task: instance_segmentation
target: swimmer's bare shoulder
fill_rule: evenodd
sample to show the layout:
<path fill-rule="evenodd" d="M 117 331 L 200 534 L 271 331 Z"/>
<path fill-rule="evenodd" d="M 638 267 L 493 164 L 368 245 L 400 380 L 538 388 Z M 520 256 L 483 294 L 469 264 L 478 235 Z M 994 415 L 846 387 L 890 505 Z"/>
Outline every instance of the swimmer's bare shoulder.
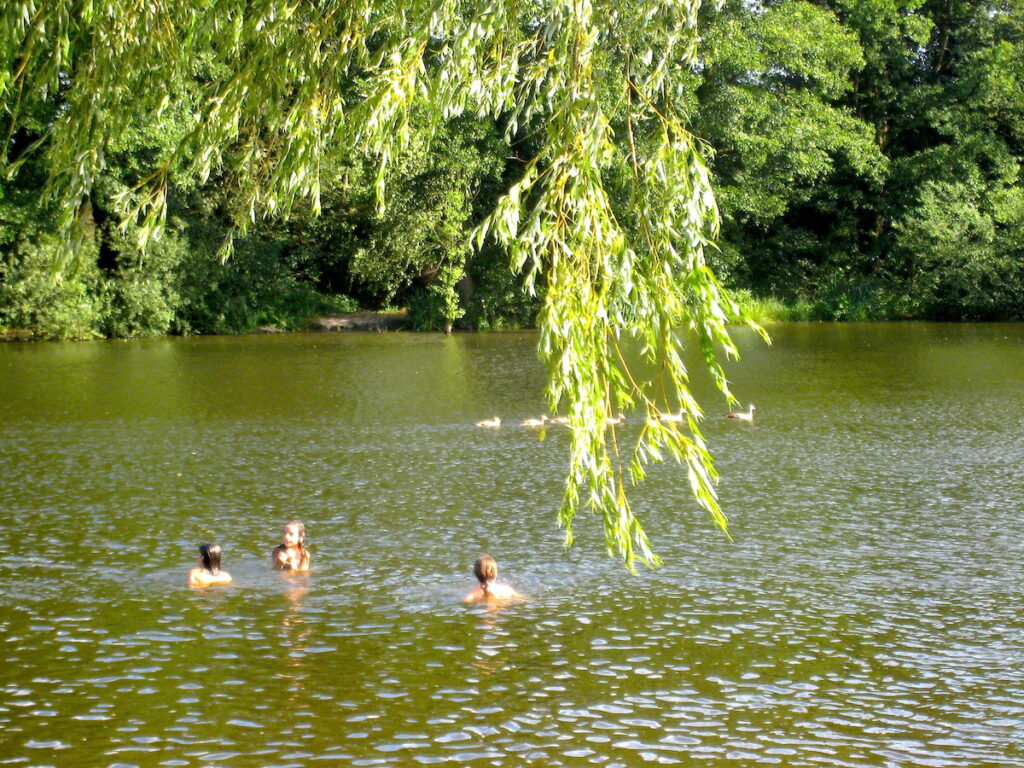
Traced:
<path fill-rule="evenodd" d="M 192 569 L 189 574 L 188 585 L 191 588 L 203 588 L 212 585 L 229 583 L 233 580 L 229 573 L 222 571 L 215 575 L 213 575 L 203 569 Z"/>
<path fill-rule="evenodd" d="M 486 591 L 481 587 L 474 588 L 463 598 L 463 602 L 500 601 L 506 601 L 526 598 L 526 596 L 519 593 L 509 584 L 501 583 L 491 583 Z"/>

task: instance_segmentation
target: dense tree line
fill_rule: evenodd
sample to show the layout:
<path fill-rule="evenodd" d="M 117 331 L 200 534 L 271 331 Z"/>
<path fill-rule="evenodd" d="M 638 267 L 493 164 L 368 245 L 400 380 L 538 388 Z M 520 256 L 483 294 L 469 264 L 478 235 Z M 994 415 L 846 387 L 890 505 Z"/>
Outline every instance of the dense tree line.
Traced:
<path fill-rule="evenodd" d="M 682 86 L 693 131 L 707 143 L 722 219 L 719 247 L 708 259 L 728 285 L 788 304 L 792 316 L 828 319 L 884 318 L 1019 319 L 1024 311 L 1024 193 L 1020 178 L 1024 143 L 1024 4 L 1019 0 L 839 0 L 758 4 L 734 0 L 702 10 L 699 59 Z M 438 328 L 450 321 L 467 328 L 531 325 L 540 303 L 524 292 L 501 249 L 470 249 L 467 237 L 535 152 L 530 124 L 514 132 L 511 147 L 501 140 L 509 125 L 469 115 L 447 123 L 425 102 L 412 111 L 423 135 L 387 168 L 387 196 L 378 200 L 375 162 L 355 148 L 322 174 L 321 215 L 295 209 L 287 220 L 261 219 L 236 241 L 231 259 L 214 258 L 232 227 L 235 186 L 216 176 L 200 186 L 172 185 L 164 234 L 141 255 L 133 232 L 120 227 L 122 202 L 152 162 L 184 134 L 201 83 L 218 64 L 213 54 L 178 85 L 178 101 L 161 114 L 139 114 L 111 152 L 81 214 L 87 235 L 76 265 L 54 280 L 56 213 L 43 194 L 47 179 L 35 142 L 63 106 L 58 99 L 18 104 L 19 121 L 5 125 L 7 157 L 18 165 L 0 184 L 0 327 L 23 328 L 51 338 L 230 332 L 268 323 L 293 328 L 315 313 L 407 305 L 418 328 Z"/>

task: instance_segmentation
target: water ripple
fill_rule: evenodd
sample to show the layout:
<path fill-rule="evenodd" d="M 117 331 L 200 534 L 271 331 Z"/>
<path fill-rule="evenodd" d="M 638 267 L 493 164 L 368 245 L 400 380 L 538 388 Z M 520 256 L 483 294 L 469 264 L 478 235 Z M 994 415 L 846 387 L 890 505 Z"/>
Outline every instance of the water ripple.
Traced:
<path fill-rule="evenodd" d="M 751 348 L 752 372 L 736 368 L 733 387 L 757 394 L 759 421 L 751 426 L 708 420 L 705 431 L 718 455 L 735 544 L 718 535 L 688 499 L 685 474 L 676 466 L 655 467 L 634 500 L 667 565 L 632 576 L 604 556 L 601 536 L 581 517 L 579 547 L 563 552 L 553 520 L 568 439 L 566 431 L 475 430 L 468 424 L 496 409 L 503 414 L 539 412 L 532 336 L 390 339 L 193 340 L 91 348 L 105 397 L 88 393 L 78 361 L 56 380 L 52 406 L 37 395 L 52 347 L 40 347 L 0 401 L 0 489 L 10 501 L 0 544 L 0 731 L 6 763 L 70 765 L 505 765 L 906 766 L 1000 768 L 1024 767 L 1024 621 L 1020 491 L 1022 330 L 1005 341 L 928 335 L 916 345 L 891 341 L 892 329 L 843 329 L 820 344 L 782 328 L 770 356 Z M 527 601 L 498 610 L 461 605 L 474 557 L 493 552 Z M 265 567 L 282 521 L 303 517 L 316 567 L 308 578 L 288 578 Z M 183 589 L 184 574 L 202 540 L 221 542 L 234 585 L 200 592 Z M 999 350 L 983 382 L 967 382 L 979 342 Z M 137 398 L 141 380 L 176 382 L 147 404 Z M 381 381 L 370 396 L 358 381 Z"/>

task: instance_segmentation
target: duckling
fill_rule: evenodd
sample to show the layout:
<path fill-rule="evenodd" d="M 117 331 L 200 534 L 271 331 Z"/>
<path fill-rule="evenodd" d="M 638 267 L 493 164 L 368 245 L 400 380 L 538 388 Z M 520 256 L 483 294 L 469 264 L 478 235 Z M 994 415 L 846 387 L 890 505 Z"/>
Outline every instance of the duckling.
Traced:
<path fill-rule="evenodd" d="M 612 417 L 606 418 L 606 424 L 611 426 L 623 424 L 625 421 L 625 416 L 620 412 L 616 417 Z"/>
<path fill-rule="evenodd" d="M 501 418 L 496 416 L 491 419 L 487 419 L 475 422 L 475 426 L 479 427 L 490 428 L 499 428 L 501 425 Z"/>
<path fill-rule="evenodd" d="M 664 423 L 682 423 L 685 419 L 685 414 L 681 412 L 677 414 L 669 413 L 659 413 L 657 415 L 657 420 Z"/>
<path fill-rule="evenodd" d="M 754 404 L 750 404 L 747 412 L 731 412 L 726 415 L 726 418 L 731 419 L 749 422 L 753 422 L 755 408 Z"/>
<path fill-rule="evenodd" d="M 538 428 L 543 426 L 549 419 L 545 414 L 540 419 L 532 418 L 528 418 L 521 421 L 521 426 Z"/>

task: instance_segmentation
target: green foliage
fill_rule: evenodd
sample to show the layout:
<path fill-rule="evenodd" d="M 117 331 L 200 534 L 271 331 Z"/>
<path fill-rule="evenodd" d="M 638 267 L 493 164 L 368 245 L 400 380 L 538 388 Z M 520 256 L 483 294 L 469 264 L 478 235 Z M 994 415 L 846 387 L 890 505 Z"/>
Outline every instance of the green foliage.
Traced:
<path fill-rule="evenodd" d="M 0 184 L 0 328 L 25 330 L 38 337 L 53 339 L 87 339 L 98 335 L 97 327 L 101 314 L 101 303 L 97 297 L 102 278 L 94 263 L 84 259 L 79 269 L 55 278 L 53 267 L 63 243 L 50 231 L 54 221 L 46 207 L 41 204 L 35 190 L 8 184 Z"/>
<path fill-rule="evenodd" d="M 179 301 L 176 284 L 180 264 L 188 254 L 188 243 L 181 233 L 172 229 L 143 256 L 136 249 L 130 233 L 126 235 L 118 232 L 114 223 L 106 224 L 106 247 L 116 252 L 116 266 L 104 275 L 100 283 L 99 295 L 102 309 L 99 324 L 100 334 L 110 337 L 134 337 L 166 334 L 172 329 Z"/>
<path fill-rule="evenodd" d="M 439 269 L 428 284 L 411 292 L 408 299 L 409 318 L 415 330 L 438 330 L 451 331 L 454 321 L 464 316 L 465 310 L 461 308 L 457 286 L 465 277 L 464 268 L 445 265 Z"/>
<path fill-rule="evenodd" d="M 762 7 L 735 3 L 707 11 L 703 67 L 693 81 L 694 126 L 717 150 L 713 163 L 724 219 L 722 241 L 710 261 L 728 281 L 783 300 L 791 307 L 805 302 L 811 317 L 822 319 L 873 319 L 894 317 L 987 318 L 1019 316 L 1020 240 L 1014 241 L 1015 200 L 1021 186 L 1020 167 L 1024 150 L 1023 3 L 967 2 L 942 5 L 910 0 L 839 0 L 811 10 L 799 1 Z"/>
<path fill-rule="evenodd" d="M 465 323 L 471 328 L 482 330 L 497 330 L 535 327 L 541 304 L 539 297 L 524 290 L 523 277 L 509 267 L 506 253 L 490 246 L 475 251 L 467 266 L 467 276 L 461 286 L 464 305 L 466 309 Z"/>
<path fill-rule="evenodd" d="M 30 330 L 34 335 L 49 339 L 88 339 L 98 335 L 97 328 L 101 311 L 96 295 L 100 279 L 96 268 L 85 265 L 75 272 L 66 274 L 56 281 L 53 277 L 52 269 L 55 251 L 62 244 L 53 236 L 44 236 L 34 241 L 20 242 L 14 247 L 5 249 L 0 266 L 0 327 Z"/>
<path fill-rule="evenodd" d="M 727 3 L 719 10 L 706 10 L 706 35 L 701 51 L 705 65 L 696 83 L 693 123 L 695 130 L 715 148 L 713 168 L 723 212 L 731 223 L 762 230 L 808 198 L 808 191 L 830 176 L 839 160 L 865 179 L 879 180 L 886 164 L 874 143 L 871 129 L 837 101 L 853 87 L 851 75 L 864 65 L 856 37 L 827 10 L 796 0 L 763 8 L 740 2 Z"/>
<path fill-rule="evenodd" d="M 889 186 L 891 225 L 888 276 L 905 291 L 913 315 L 944 319 L 1011 319 L 1020 317 L 1024 255 L 1021 250 L 1021 167 L 1024 139 L 1024 5 L 1016 0 L 1002 5 L 965 1 L 945 10 L 926 6 L 921 11 L 932 24 L 927 56 L 918 57 L 923 69 L 915 79 L 900 83 L 906 98 L 915 108 L 914 122 L 903 125 L 890 138 L 889 151 L 898 157 Z"/>
<path fill-rule="evenodd" d="M 963 183 L 929 182 L 922 191 L 919 204 L 896 225 L 896 244 L 911 265 L 911 296 L 915 297 L 921 313 L 935 319 L 973 320 L 1022 319 L 1024 295 L 1024 192 L 1017 186 L 1004 188 L 1000 196 Z"/>
<path fill-rule="evenodd" d="M 805 322 L 812 320 L 812 307 L 807 301 L 799 301 L 788 303 L 773 297 L 766 298 L 754 296 L 751 291 L 744 289 L 736 292 L 735 297 L 745 313 L 754 319 L 758 324 L 765 325 L 777 322 Z"/>
<path fill-rule="evenodd" d="M 814 290 L 815 299 L 811 305 L 808 319 L 815 320 L 840 321 L 856 321 L 879 320 L 892 316 L 887 295 L 883 286 L 877 282 L 860 276 L 839 273 L 830 277 Z"/>
<path fill-rule="evenodd" d="M 389 193 L 378 208 L 372 183 L 354 184 L 342 196 L 364 215 L 358 228 L 362 236 L 351 244 L 350 276 L 384 304 L 404 295 L 411 288 L 427 288 L 412 295 L 442 299 L 440 313 L 428 325 L 461 317 L 461 309 L 445 304 L 455 299 L 454 286 L 462 277 L 450 277 L 460 271 L 471 256 L 469 234 L 475 215 L 475 199 L 481 184 L 493 184 L 504 168 L 504 147 L 492 124 L 466 117 L 430 132 L 426 107 L 418 109 L 413 123 L 420 128 L 412 135 L 402 156 L 390 164 L 384 180 Z M 439 278 L 450 284 L 446 292 L 434 286 Z"/>
<path fill-rule="evenodd" d="M 186 227 L 189 243 L 177 287 L 180 297 L 174 331 L 181 333 L 235 333 L 251 331 L 258 326 L 267 325 L 288 329 L 304 328 L 310 319 L 318 315 L 358 309 L 347 297 L 329 296 L 318 292 L 304 273 L 309 266 L 301 250 L 293 248 L 290 239 L 275 236 L 273 229 L 238 239 L 232 258 L 223 263 L 215 256 L 224 236 L 224 229 L 205 222 L 194 222 Z"/>

